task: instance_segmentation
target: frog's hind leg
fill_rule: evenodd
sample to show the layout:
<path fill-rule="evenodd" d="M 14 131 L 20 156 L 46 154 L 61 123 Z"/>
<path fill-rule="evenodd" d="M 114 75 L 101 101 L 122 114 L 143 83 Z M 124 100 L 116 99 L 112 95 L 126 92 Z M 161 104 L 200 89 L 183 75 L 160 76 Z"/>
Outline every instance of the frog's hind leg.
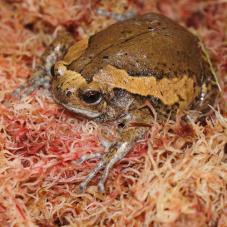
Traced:
<path fill-rule="evenodd" d="M 48 76 L 41 70 L 42 71 L 38 71 L 35 73 L 33 75 L 26 83 L 21 85 L 12 92 L 12 96 L 16 97 L 17 98 L 22 98 L 22 97 L 30 95 L 32 92 L 41 87 L 48 89 L 50 86 L 50 82 L 51 78 Z"/>
<path fill-rule="evenodd" d="M 194 102 L 193 102 L 189 108 L 189 110 L 195 110 L 199 113 L 191 115 L 187 113 L 187 118 L 190 118 L 194 116 L 195 119 L 201 122 L 205 122 L 206 117 L 210 115 L 211 112 L 213 112 L 212 107 L 216 107 L 218 101 L 221 94 L 220 87 L 218 83 L 218 81 L 216 81 L 215 75 L 211 72 L 208 66 L 209 65 L 205 65 L 205 76 L 203 76 L 204 80 L 201 85 L 201 89 L 200 94 L 196 97 Z"/>
<path fill-rule="evenodd" d="M 52 75 L 52 69 L 56 61 L 64 56 L 70 46 L 73 44 L 74 40 L 72 36 L 67 32 L 65 30 L 61 30 L 63 31 L 58 32 L 57 36 L 52 43 L 51 43 L 49 48 L 45 51 L 41 57 L 41 61 L 34 71 L 35 71 L 25 84 L 23 84 L 16 89 L 12 92 L 12 96 L 19 98 L 26 96 L 30 94 L 35 90 L 41 87 L 47 89 L 50 87 L 50 83 Z"/>

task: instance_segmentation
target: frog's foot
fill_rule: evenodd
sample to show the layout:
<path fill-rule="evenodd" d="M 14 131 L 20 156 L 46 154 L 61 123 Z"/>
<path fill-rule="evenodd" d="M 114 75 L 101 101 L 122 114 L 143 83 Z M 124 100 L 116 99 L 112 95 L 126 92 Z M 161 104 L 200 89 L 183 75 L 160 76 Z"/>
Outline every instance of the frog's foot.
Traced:
<path fill-rule="evenodd" d="M 104 185 L 107 178 L 111 169 L 115 163 L 122 159 L 129 151 L 131 147 L 131 144 L 127 142 L 121 142 L 123 143 L 118 143 L 114 144 L 109 148 L 108 152 L 103 155 L 102 155 L 98 153 L 86 155 L 82 156 L 79 160 L 80 164 L 86 160 L 97 158 L 101 159 L 98 163 L 95 168 L 91 170 L 91 172 L 87 175 L 85 179 L 80 185 L 80 191 L 83 192 L 86 188 L 88 184 L 97 174 L 100 170 L 104 169 L 98 184 L 98 188 L 100 192 L 104 192 L 106 190 L 105 189 Z"/>
<path fill-rule="evenodd" d="M 37 71 L 25 84 L 23 84 L 17 88 L 12 92 L 12 96 L 17 98 L 21 98 L 29 95 L 34 91 L 39 88 L 42 87 L 49 90 L 51 77 L 49 76 L 44 76 L 44 71 L 40 70 L 41 71 Z"/>

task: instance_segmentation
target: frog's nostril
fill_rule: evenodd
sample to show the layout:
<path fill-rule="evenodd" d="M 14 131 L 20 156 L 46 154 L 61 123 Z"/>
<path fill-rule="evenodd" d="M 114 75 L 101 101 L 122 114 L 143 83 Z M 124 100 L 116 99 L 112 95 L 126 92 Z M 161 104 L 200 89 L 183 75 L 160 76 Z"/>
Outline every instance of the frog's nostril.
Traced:
<path fill-rule="evenodd" d="M 65 94 L 68 98 L 69 97 L 72 95 L 72 92 L 69 90 L 67 90 Z"/>

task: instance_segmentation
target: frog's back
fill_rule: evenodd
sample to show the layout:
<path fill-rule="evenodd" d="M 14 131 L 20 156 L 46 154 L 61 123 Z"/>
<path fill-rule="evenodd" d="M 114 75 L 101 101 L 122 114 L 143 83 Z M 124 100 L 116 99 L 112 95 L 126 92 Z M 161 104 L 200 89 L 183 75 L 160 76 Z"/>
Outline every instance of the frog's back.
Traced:
<path fill-rule="evenodd" d="M 98 70 L 108 64 L 126 70 L 131 75 L 140 76 L 146 76 L 153 75 L 159 78 L 166 76 L 172 77 L 177 74 L 181 74 L 186 71 L 191 74 L 198 74 L 200 68 L 201 54 L 198 45 L 198 39 L 187 30 L 163 16 L 151 13 L 146 15 L 114 24 L 106 29 L 96 34 L 90 38 L 88 48 L 82 56 L 71 65 L 72 69 L 80 73 L 84 76 L 88 78 L 92 77 Z"/>
<path fill-rule="evenodd" d="M 96 34 L 90 38 L 88 47 L 82 55 L 70 65 L 70 68 L 78 72 L 89 81 L 92 81 L 93 76 L 101 69 L 107 65 L 111 65 L 119 69 L 124 69 L 131 76 L 139 77 L 142 76 L 147 77 L 152 76 L 159 80 L 166 78 L 171 79 L 183 77 L 185 75 L 193 79 L 195 92 L 199 93 L 193 102 L 187 105 L 192 108 L 197 108 L 203 112 L 207 112 L 208 107 L 207 104 L 213 104 L 217 93 L 217 85 L 213 82 L 214 78 L 207 63 L 204 59 L 199 44 L 198 38 L 181 26 L 167 18 L 161 15 L 150 13 L 143 16 L 141 16 L 118 23 L 112 25 L 106 29 Z M 155 98 L 151 98 L 153 103 L 157 105 L 156 107 L 167 113 L 172 110 L 174 106 L 166 106 L 161 103 Z M 179 108 L 176 104 L 174 108 Z M 206 94 L 207 98 L 203 98 Z"/>

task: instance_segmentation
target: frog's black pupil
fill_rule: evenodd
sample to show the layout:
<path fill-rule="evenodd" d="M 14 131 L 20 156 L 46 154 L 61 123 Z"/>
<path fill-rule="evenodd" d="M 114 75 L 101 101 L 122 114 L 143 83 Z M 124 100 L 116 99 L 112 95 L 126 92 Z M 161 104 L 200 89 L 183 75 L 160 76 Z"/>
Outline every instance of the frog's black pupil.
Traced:
<path fill-rule="evenodd" d="M 50 72 L 53 77 L 55 75 L 55 71 L 54 66 L 53 64 L 50 69 Z"/>
<path fill-rule="evenodd" d="M 95 103 L 101 99 L 101 93 L 98 91 L 92 90 L 88 90 L 90 91 L 85 91 L 82 95 L 83 100 L 87 103 L 90 104 L 91 104 Z"/>

